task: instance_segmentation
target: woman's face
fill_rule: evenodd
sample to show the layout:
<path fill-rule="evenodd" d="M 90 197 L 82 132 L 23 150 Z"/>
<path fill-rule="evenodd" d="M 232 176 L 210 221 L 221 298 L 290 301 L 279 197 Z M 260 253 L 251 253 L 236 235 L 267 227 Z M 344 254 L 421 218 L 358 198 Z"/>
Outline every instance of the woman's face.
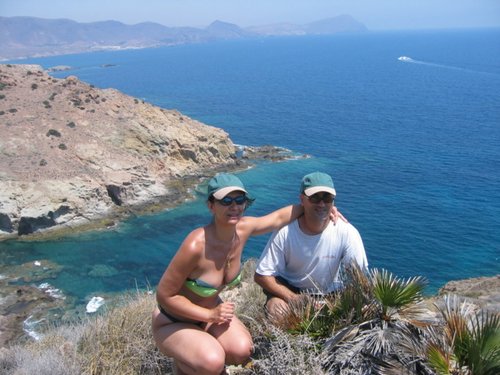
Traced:
<path fill-rule="evenodd" d="M 242 216 L 246 208 L 247 198 L 244 192 L 238 191 L 233 191 L 220 200 L 214 199 L 214 201 L 209 203 L 209 207 L 212 212 L 217 218 L 222 219 L 229 223 L 233 222 L 235 225 Z"/>

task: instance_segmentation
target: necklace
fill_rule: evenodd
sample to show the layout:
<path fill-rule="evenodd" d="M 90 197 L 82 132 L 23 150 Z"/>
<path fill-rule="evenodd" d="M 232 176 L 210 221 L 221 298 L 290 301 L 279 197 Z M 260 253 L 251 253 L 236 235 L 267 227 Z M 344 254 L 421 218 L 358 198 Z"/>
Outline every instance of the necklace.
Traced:
<path fill-rule="evenodd" d="M 233 236 L 230 242 L 230 248 L 226 257 L 225 264 L 225 268 L 228 269 L 230 268 L 231 264 L 231 258 L 233 251 L 233 244 L 237 236 L 236 231 L 233 234 Z"/>

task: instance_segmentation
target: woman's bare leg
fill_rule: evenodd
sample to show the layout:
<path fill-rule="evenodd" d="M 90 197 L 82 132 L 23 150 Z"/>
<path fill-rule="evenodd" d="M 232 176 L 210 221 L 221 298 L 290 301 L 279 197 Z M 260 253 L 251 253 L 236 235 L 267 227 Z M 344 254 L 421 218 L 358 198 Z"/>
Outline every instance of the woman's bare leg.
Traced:
<path fill-rule="evenodd" d="M 249 360 L 253 350 L 253 344 L 251 336 L 248 330 L 240 320 L 235 315 L 230 323 L 218 325 L 213 324 L 208 327 L 208 332 L 215 337 L 225 352 L 226 356 L 226 364 L 236 365 L 245 364 Z"/>
<path fill-rule="evenodd" d="M 162 353 L 173 358 L 179 374 L 190 374 L 219 375 L 224 369 L 226 355 L 222 346 L 213 336 L 194 324 L 184 323 L 172 323 L 156 309 L 153 313 L 152 322 L 153 336 L 157 346 Z"/>

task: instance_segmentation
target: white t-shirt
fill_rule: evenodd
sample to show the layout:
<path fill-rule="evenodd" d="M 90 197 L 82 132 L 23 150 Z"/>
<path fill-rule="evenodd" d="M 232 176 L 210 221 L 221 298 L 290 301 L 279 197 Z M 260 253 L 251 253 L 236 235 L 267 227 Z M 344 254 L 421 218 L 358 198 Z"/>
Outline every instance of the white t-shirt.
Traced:
<path fill-rule="evenodd" d="M 312 293 L 329 293 L 339 288 L 343 284 L 339 278 L 339 269 L 342 264 L 346 265 L 355 260 L 364 271 L 369 266 L 362 240 L 359 233 L 355 227 L 340 220 L 335 226 L 331 221 L 324 231 L 316 235 L 306 235 L 300 228 L 297 219 L 288 225 L 273 233 L 264 250 L 257 266 L 256 272 L 261 275 L 268 276 L 280 276 L 287 280 L 290 284 L 300 289 Z"/>

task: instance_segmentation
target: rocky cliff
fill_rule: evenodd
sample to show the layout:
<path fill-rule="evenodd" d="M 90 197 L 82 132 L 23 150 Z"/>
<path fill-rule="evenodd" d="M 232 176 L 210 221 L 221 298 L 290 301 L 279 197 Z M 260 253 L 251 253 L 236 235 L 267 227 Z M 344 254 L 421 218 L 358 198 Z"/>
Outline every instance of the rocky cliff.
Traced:
<path fill-rule="evenodd" d="M 233 143 L 223 130 L 200 123 L 173 110 L 165 110 L 111 89 L 98 89 L 71 76 L 65 79 L 54 79 L 36 65 L 0 65 L 0 238 L 31 233 L 42 229 L 83 224 L 121 210 L 166 198 L 185 198 L 186 186 L 178 181 L 210 174 L 217 167 L 231 168 L 238 164 Z"/>

